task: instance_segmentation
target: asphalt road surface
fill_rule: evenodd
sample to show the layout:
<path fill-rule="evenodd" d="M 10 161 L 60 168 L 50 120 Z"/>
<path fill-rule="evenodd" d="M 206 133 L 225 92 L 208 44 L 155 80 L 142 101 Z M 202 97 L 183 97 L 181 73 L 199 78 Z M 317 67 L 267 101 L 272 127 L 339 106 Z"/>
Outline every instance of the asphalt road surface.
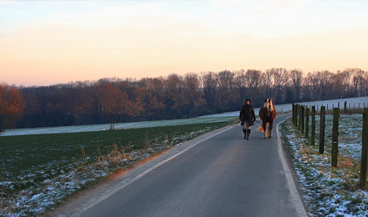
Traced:
<path fill-rule="evenodd" d="M 134 169 L 122 177 L 120 181 L 94 197 L 85 203 L 79 205 L 66 213 L 58 213 L 59 216 L 103 217 L 124 216 L 140 216 L 145 217 L 164 216 L 202 216 L 245 216 L 256 217 L 267 216 L 278 217 L 307 216 L 283 156 L 276 129 L 279 122 L 284 120 L 288 116 L 279 114 L 274 123 L 273 138 L 264 139 L 262 133 L 257 131 L 259 124 L 254 125 L 249 140 L 244 140 L 240 124 L 219 130 L 211 134 L 207 134 L 187 143 L 178 146 L 161 156 Z"/>

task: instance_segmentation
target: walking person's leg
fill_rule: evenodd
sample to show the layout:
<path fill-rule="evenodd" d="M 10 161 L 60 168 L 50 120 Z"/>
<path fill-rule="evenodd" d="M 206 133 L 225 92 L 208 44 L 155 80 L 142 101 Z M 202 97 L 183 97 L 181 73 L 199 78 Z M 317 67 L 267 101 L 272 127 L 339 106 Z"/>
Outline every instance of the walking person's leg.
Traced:
<path fill-rule="evenodd" d="M 247 140 L 249 140 L 249 138 L 251 131 L 251 127 L 250 125 L 247 131 Z"/>
<path fill-rule="evenodd" d="M 244 139 L 246 139 L 247 133 L 247 125 L 245 121 L 243 127 Z"/>
<path fill-rule="evenodd" d="M 249 140 L 249 136 L 251 131 L 251 127 L 249 123 L 247 122 L 245 122 L 244 125 L 246 129 L 246 133 L 245 131 L 246 134 L 245 139 Z"/>

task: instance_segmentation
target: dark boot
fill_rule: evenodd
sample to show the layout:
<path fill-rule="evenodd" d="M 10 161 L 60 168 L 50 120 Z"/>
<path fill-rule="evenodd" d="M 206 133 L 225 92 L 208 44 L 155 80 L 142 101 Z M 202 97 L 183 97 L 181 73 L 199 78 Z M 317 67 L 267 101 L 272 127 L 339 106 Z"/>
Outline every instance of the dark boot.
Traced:
<path fill-rule="evenodd" d="M 247 134 L 247 130 L 243 129 L 244 137 L 245 140 L 247 137 L 246 138 Z"/>
<path fill-rule="evenodd" d="M 249 128 L 247 131 L 247 140 L 249 140 L 249 138 L 251 131 Z"/>

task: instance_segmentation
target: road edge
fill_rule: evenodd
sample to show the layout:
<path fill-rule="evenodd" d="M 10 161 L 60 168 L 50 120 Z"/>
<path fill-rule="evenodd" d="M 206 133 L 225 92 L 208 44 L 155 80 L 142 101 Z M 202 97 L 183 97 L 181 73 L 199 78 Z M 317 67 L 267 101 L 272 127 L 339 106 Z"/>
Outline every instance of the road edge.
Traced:
<path fill-rule="evenodd" d="M 300 195 L 293 177 L 288 164 L 286 161 L 283 151 L 280 132 L 279 129 L 279 125 L 283 123 L 288 119 L 286 117 L 286 119 L 277 124 L 276 131 L 278 138 L 278 152 L 286 178 L 289 191 L 290 191 L 291 198 L 295 206 L 298 216 L 303 217 L 307 217 L 309 216 L 306 210 L 303 202 L 301 199 Z"/>

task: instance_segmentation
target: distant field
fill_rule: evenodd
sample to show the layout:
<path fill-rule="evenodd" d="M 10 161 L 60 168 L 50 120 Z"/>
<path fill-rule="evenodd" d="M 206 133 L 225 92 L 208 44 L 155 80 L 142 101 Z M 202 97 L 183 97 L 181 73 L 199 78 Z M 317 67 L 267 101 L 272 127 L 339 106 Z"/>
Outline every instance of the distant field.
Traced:
<path fill-rule="evenodd" d="M 41 212 L 38 207 L 44 208 L 51 206 L 77 190 L 85 187 L 95 182 L 100 178 L 112 173 L 117 169 L 125 167 L 134 162 L 149 156 L 160 151 L 209 131 L 234 123 L 234 118 L 217 118 L 216 122 L 209 123 L 189 124 L 177 126 L 168 126 L 132 129 L 110 130 L 92 132 L 64 133 L 36 135 L 8 136 L 0 136 L 0 163 L 1 169 L 0 192 L 0 215 L 7 213 L 22 213 L 28 215 L 35 215 Z"/>
<path fill-rule="evenodd" d="M 232 120 L 240 115 L 238 110 L 234 116 L 233 114 L 224 116 L 220 115 L 214 115 L 211 117 L 202 117 L 183 119 L 164 120 L 152 121 L 135 122 L 119 123 L 113 123 L 113 127 L 116 129 L 121 129 L 144 128 L 158 127 L 169 126 L 177 126 L 191 124 L 211 123 L 222 122 L 228 120 Z M 110 124 L 97 124 L 95 125 L 90 125 L 68 126 L 53 127 L 37 128 L 31 128 L 11 129 L 7 130 L 2 134 L 0 136 L 11 136 L 26 135 L 45 134 L 66 133 L 85 132 L 104 131 L 110 129 L 112 125 Z"/>

